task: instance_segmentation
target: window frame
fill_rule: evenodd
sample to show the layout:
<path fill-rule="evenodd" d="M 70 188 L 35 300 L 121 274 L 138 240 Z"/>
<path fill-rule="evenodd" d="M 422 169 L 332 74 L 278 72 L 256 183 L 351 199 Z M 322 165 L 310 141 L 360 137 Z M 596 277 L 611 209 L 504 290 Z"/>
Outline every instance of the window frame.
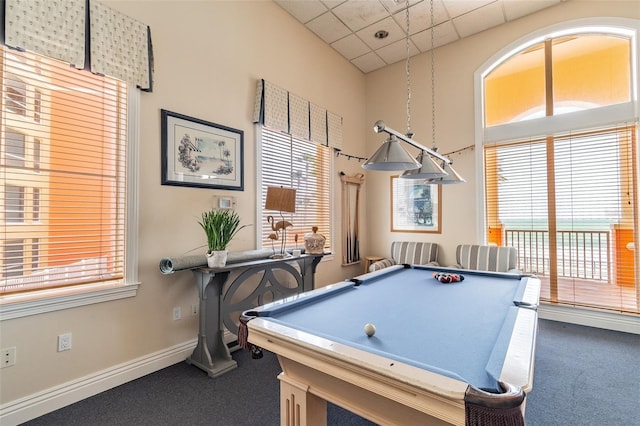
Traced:
<path fill-rule="evenodd" d="M 263 176 L 261 162 L 263 147 L 262 139 L 263 128 L 262 124 L 256 123 L 255 127 L 256 131 L 256 199 L 256 218 L 255 223 L 260 224 L 255 227 L 257 245 L 258 249 L 266 249 L 270 246 L 263 246 L 262 235 L 261 231 L 263 218 L 262 213 L 264 209 L 262 197 L 262 180 Z M 332 160 L 333 156 L 330 156 L 329 165 L 329 190 L 329 221 L 330 226 L 328 239 L 334 245 L 336 244 L 334 228 L 333 224 L 334 220 L 334 201 L 331 192 L 334 187 L 334 163 Z M 333 254 L 335 249 L 331 246 L 331 253 L 324 255 L 321 261 L 329 261 L 333 259 Z M 297 241 L 299 246 L 304 247 L 304 239 L 302 237 Z M 277 130 L 269 129 L 272 131 L 277 132 Z M 308 141 L 310 144 L 316 142 Z M 331 147 L 326 148 L 331 149 Z"/>
<path fill-rule="evenodd" d="M 138 274 L 138 226 L 139 172 L 140 92 L 131 82 L 128 86 L 127 131 L 126 194 L 125 235 L 125 262 L 124 279 L 59 288 L 39 290 L 0 296 L 0 321 L 34 315 L 136 296 L 139 285 Z"/>
<path fill-rule="evenodd" d="M 595 129 L 617 124 L 625 120 L 630 123 L 636 122 L 637 113 L 640 109 L 637 77 L 640 69 L 640 58 L 638 58 L 638 20 L 627 18 L 585 18 L 564 22 L 540 29 L 513 42 L 496 53 L 477 69 L 474 75 L 475 142 L 476 152 L 482 153 L 484 144 L 491 143 L 497 144 L 539 136 L 568 133 L 577 128 L 585 129 L 588 122 L 589 128 Z M 484 78 L 506 59 L 523 50 L 551 38 L 562 37 L 585 33 L 608 34 L 618 35 L 630 38 L 631 44 L 632 94 L 629 102 L 558 115 L 533 119 L 520 122 L 485 127 L 484 107 L 485 103 L 484 90 Z M 476 220 L 477 240 L 486 242 L 488 238 L 486 226 L 486 203 L 484 191 L 485 183 L 483 155 L 476 155 L 476 190 L 477 210 Z M 544 128 L 544 134 L 539 130 Z"/>

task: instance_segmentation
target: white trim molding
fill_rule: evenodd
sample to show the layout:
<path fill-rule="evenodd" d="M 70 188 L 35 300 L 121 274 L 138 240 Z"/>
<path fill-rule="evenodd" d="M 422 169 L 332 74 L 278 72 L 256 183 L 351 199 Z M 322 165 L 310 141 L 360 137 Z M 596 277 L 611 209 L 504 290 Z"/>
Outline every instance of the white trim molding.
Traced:
<path fill-rule="evenodd" d="M 62 384 L 28 396 L 3 404 L 0 408 L 0 424 L 7 426 L 17 425 L 123 384 L 185 360 L 195 347 L 198 342 L 194 339 L 127 362 Z"/>
<path fill-rule="evenodd" d="M 538 309 L 539 318 L 544 319 L 611 330 L 636 334 L 640 334 L 640 315 L 630 314 L 622 314 L 609 311 L 579 307 L 541 303 Z"/>

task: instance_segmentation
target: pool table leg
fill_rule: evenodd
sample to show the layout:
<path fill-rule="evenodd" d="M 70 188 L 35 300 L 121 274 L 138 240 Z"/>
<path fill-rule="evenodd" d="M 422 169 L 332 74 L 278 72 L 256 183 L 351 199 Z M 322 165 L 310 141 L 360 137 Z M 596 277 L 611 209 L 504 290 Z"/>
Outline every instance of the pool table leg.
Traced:
<path fill-rule="evenodd" d="M 289 377 L 282 372 L 278 377 L 280 381 L 280 406 L 281 426 L 325 426 L 327 422 L 326 400 L 312 394 L 308 391 L 309 386 L 303 383 L 297 381 Z"/>

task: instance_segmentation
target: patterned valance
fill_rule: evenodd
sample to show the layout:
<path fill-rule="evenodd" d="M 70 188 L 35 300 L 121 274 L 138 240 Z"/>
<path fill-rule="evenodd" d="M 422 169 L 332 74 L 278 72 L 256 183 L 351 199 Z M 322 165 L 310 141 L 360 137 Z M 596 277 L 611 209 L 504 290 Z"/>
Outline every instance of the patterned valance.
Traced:
<path fill-rule="evenodd" d="M 136 84 L 141 90 L 152 91 L 152 68 L 153 60 L 150 30 L 148 26 L 114 10 L 97 0 L 5 0 L 4 32 L 4 44 L 13 48 L 30 51 L 66 62 L 77 68 L 86 68 L 95 73 L 106 75 Z M 89 46 L 90 56 L 85 59 L 86 46 Z"/>
<path fill-rule="evenodd" d="M 293 136 L 312 141 L 318 144 L 332 147 L 340 150 L 342 146 L 342 117 L 327 110 L 297 95 L 264 80 L 257 80 L 256 101 L 254 111 L 254 122 L 262 124 L 276 130 L 291 134 Z"/>
<path fill-rule="evenodd" d="M 112 76 L 121 80 L 134 83 L 142 90 L 151 90 L 151 61 L 152 60 L 150 30 L 148 26 L 125 15 L 97 1 L 90 1 L 90 35 L 91 71 L 95 73 Z"/>
<path fill-rule="evenodd" d="M 5 44 L 10 47 L 31 51 L 66 62 L 80 69 L 84 68 L 85 62 L 85 32 L 86 0 L 6 0 L 5 11 Z"/>

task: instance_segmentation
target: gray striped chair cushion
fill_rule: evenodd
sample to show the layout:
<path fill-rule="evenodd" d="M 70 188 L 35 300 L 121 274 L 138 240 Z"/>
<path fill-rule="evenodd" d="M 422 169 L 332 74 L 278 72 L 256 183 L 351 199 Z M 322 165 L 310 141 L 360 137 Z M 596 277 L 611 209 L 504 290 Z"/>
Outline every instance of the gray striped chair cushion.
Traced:
<path fill-rule="evenodd" d="M 438 243 L 393 241 L 391 248 L 391 258 L 375 262 L 369 267 L 369 272 L 375 271 L 398 264 L 403 264 L 438 265 L 437 261 L 438 249 Z"/>
<path fill-rule="evenodd" d="M 385 259 L 378 261 L 371 264 L 369 268 L 369 272 L 371 272 L 379 270 L 395 265 L 395 262 L 391 259 Z"/>
<path fill-rule="evenodd" d="M 458 245 L 456 251 L 456 256 L 457 266 L 461 268 L 475 270 L 501 272 L 508 272 L 517 268 L 517 250 L 513 247 L 505 247 L 478 245 Z"/>
<path fill-rule="evenodd" d="M 397 241 L 392 242 L 391 251 L 392 259 L 398 264 L 415 264 L 424 265 L 437 260 L 438 250 L 438 244 L 434 243 L 420 242 L 404 242 Z"/>

